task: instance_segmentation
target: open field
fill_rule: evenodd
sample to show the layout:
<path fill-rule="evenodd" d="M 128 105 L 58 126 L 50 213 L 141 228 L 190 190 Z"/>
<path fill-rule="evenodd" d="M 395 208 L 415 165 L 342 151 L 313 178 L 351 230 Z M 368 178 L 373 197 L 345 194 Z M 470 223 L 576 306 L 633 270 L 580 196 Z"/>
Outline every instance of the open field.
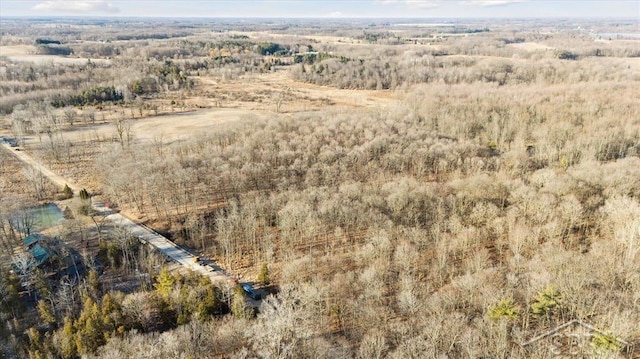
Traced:
<path fill-rule="evenodd" d="M 529 42 L 525 43 L 521 43 L 511 44 L 511 46 L 519 49 L 523 49 L 527 51 L 553 50 L 552 49 L 552 48 L 548 46 L 538 43 L 532 42 Z"/>
<path fill-rule="evenodd" d="M 338 89 L 297 82 L 287 77 L 285 72 L 260 75 L 248 83 L 240 82 L 218 84 L 211 78 L 201 78 L 203 92 L 208 93 L 222 92 L 228 95 L 230 99 L 221 101 L 207 96 L 194 96 L 185 102 L 207 108 L 147 117 L 132 122 L 131 129 L 137 140 L 152 140 L 161 138 L 170 142 L 178 140 L 184 141 L 194 136 L 203 136 L 239 122 L 246 123 L 257 120 L 263 120 L 270 116 L 320 111 L 328 107 L 343 108 L 345 112 L 354 109 L 379 110 L 398 105 L 398 100 L 394 99 L 395 95 L 389 91 L 351 90 Z M 110 123 L 96 126 L 87 126 L 64 133 L 65 139 L 72 141 L 91 138 L 112 138 L 115 130 Z M 30 143 L 36 144 L 36 139 L 32 138 Z"/>
<path fill-rule="evenodd" d="M 87 58 L 80 58 L 51 55 L 41 55 L 37 54 L 37 50 L 34 46 L 24 45 L 17 45 L 13 46 L 0 46 L 0 57 L 5 57 L 11 61 L 20 62 L 24 62 L 40 64 L 58 64 L 71 65 L 86 64 L 88 60 Z M 100 63 L 107 63 L 110 61 L 106 59 L 91 59 L 92 61 Z"/>
<path fill-rule="evenodd" d="M 45 340 L 18 340 L 9 347 L 24 356 L 73 350 L 69 357 L 135 357 L 134 348 L 168 359 L 167 343 L 173 342 L 194 357 L 281 357 L 290 350 L 291 357 L 461 357 L 546 358 L 568 349 L 557 342 L 571 337 L 583 357 L 633 358 L 639 354 L 640 232 L 640 56 L 636 40 L 594 41 L 593 33 L 635 31 L 628 22 L 480 21 L 439 24 L 299 20 L 289 24 L 234 21 L 123 22 L 125 30 L 69 19 L 76 30 L 56 33 L 27 22 L 23 31 L 1 40 L 0 54 L 6 57 L 0 76 L 0 136 L 8 139 L 3 153 L 29 154 L 75 185 L 76 196 L 68 201 L 72 217 L 55 233 L 75 246 L 92 248 L 85 261 L 105 266 L 105 274 L 91 273 L 74 283 L 49 280 L 49 293 L 75 293 L 73 305 L 53 299 L 42 284 L 32 285 L 26 276 L 5 279 L 1 288 L 15 288 L 14 281 L 24 283 L 17 300 L 1 307 L 0 314 L 13 322 L 2 333 L 47 333 Z M 190 251 L 184 258 L 211 258 L 233 276 L 273 295 L 263 301 L 259 313 L 246 306 L 247 291 L 229 284 L 214 286 L 198 277 L 166 270 L 163 261 L 138 246 L 134 225 L 107 226 L 106 217 L 78 196 L 86 188 L 84 196 L 120 211 Z M 5 156 L 0 156 L 0 204 L 0 239 L 6 249 L 20 246 L 9 215 L 13 208 L 65 197 L 61 182 L 55 186 Z M 55 62 L 23 62 L 34 55 L 33 39 L 56 41 L 88 61 L 57 56 Z M 97 339 L 88 347 L 77 344 L 91 336 L 88 328 L 99 328 Z M 111 290 L 97 290 L 103 280 Z M 7 251 L 4 262 L 16 261 Z M 99 295 L 85 296 L 88 287 Z M 192 333 L 209 333 L 196 340 Z M 37 324 L 45 317 L 51 325 Z"/>

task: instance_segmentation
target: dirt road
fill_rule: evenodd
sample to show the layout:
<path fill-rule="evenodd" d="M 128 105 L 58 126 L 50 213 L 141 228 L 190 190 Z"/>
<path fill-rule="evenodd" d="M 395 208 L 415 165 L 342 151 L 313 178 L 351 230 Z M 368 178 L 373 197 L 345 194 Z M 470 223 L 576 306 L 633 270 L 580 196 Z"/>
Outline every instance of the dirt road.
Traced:
<path fill-rule="evenodd" d="M 5 142 L 1 142 L 0 145 L 4 147 L 8 152 L 12 153 L 19 159 L 25 163 L 39 171 L 55 185 L 60 187 L 60 190 L 62 190 L 66 184 L 72 189 L 75 195 L 77 195 L 81 189 L 76 185 L 62 177 L 54 173 L 23 151 L 18 147 L 11 147 L 9 143 Z"/>

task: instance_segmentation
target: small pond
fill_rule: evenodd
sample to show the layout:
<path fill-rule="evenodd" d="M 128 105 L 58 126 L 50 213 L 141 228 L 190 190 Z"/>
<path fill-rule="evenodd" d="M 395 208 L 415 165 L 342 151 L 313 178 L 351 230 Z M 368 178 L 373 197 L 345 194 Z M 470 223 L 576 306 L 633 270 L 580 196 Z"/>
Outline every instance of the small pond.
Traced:
<path fill-rule="evenodd" d="M 57 205 L 51 203 L 44 205 L 22 209 L 13 213 L 11 216 L 11 222 L 12 226 L 21 232 L 26 233 L 32 233 L 41 231 L 57 225 L 61 223 L 63 219 L 63 213 Z"/>

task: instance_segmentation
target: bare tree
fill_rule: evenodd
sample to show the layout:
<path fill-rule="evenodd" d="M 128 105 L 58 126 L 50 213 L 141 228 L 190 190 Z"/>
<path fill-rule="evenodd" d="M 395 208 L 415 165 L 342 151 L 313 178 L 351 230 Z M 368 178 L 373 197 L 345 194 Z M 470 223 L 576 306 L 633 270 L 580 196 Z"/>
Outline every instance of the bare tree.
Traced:
<path fill-rule="evenodd" d="M 92 108 L 88 108 L 84 110 L 84 114 L 85 122 L 86 123 L 90 121 L 92 123 L 90 124 L 95 124 L 96 116 L 95 110 Z"/>
<path fill-rule="evenodd" d="M 106 217 L 111 213 L 107 211 L 98 211 L 91 209 L 90 209 L 88 213 L 89 216 L 92 220 L 96 228 L 98 235 L 98 240 L 100 245 L 102 242 L 102 233 L 103 225 L 106 219 Z"/>
<path fill-rule="evenodd" d="M 23 170 L 24 175 L 26 176 L 32 187 L 34 197 L 40 200 L 44 199 L 46 195 L 46 179 L 42 172 L 38 169 L 32 167 L 28 167 Z"/>
<path fill-rule="evenodd" d="M 66 107 L 63 112 L 64 116 L 65 119 L 70 126 L 74 126 L 73 125 L 75 122 L 77 115 L 77 114 L 74 108 L 72 107 Z"/>
<path fill-rule="evenodd" d="M 11 128 L 16 140 L 17 144 L 24 144 L 25 137 L 27 133 L 28 129 L 28 125 L 27 120 L 22 113 L 18 112 L 14 112 L 12 115 Z"/>
<path fill-rule="evenodd" d="M 314 330 L 312 319 L 316 310 L 314 301 L 316 297 L 315 288 L 311 287 L 299 288 L 289 286 L 284 288 L 278 297 L 269 297 L 263 302 L 262 311 L 258 318 L 258 321 L 251 332 L 250 339 L 256 352 L 263 358 L 281 358 L 294 357 L 313 336 Z"/>
<path fill-rule="evenodd" d="M 130 122 L 121 118 L 118 118 L 113 122 L 116 140 L 120 143 L 123 148 L 129 146 L 133 138 L 133 134 Z"/>
<path fill-rule="evenodd" d="M 34 257 L 29 253 L 24 252 L 12 257 L 12 263 L 20 279 L 21 284 L 28 292 L 30 296 L 34 286 L 34 275 L 38 264 Z"/>
<path fill-rule="evenodd" d="M 35 225 L 35 217 L 33 213 L 26 207 L 15 209 L 13 214 L 10 216 L 9 223 L 12 228 L 22 233 L 30 234 L 33 229 Z"/>
<path fill-rule="evenodd" d="M 132 272 L 137 266 L 135 255 L 133 248 L 135 242 L 135 238 L 131 234 L 130 230 L 125 227 L 116 227 L 114 231 L 115 232 L 115 236 L 114 240 L 122 252 L 123 266 L 126 270 Z"/>
<path fill-rule="evenodd" d="M 73 313 L 78 304 L 77 293 L 77 287 L 78 281 L 77 277 L 64 276 L 60 281 L 60 285 L 58 289 L 54 298 L 55 306 L 58 310 L 63 309 L 65 314 Z"/>

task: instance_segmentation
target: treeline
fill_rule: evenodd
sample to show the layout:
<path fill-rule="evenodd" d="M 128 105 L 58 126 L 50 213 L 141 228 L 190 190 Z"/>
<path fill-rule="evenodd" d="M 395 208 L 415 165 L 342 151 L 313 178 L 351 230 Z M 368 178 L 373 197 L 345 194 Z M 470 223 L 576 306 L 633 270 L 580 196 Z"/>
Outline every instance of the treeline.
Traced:
<path fill-rule="evenodd" d="M 59 45 L 62 43 L 58 40 L 42 39 L 36 39 L 35 42 L 38 45 L 44 45 L 55 44 Z"/>
<path fill-rule="evenodd" d="M 117 85 L 95 85 L 105 83 L 114 84 L 114 78 L 120 78 L 121 71 L 127 73 L 129 77 L 121 77 L 129 81 L 136 78 L 138 71 L 130 67 L 124 67 L 120 70 L 112 67 L 108 64 L 86 61 L 86 63 L 65 65 L 51 63 L 47 64 L 8 62 L 6 69 L 0 75 L 0 113 L 10 114 L 17 104 L 25 105 L 30 101 L 37 102 L 54 100 L 59 103 L 60 101 L 70 104 L 82 104 L 109 98 L 118 98 L 120 91 L 113 92 L 110 87 Z M 127 86 L 124 82 L 121 86 Z"/>
<path fill-rule="evenodd" d="M 37 53 L 41 55 L 54 55 L 67 56 L 72 54 L 74 52 L 69 47 L 57 46 L 43 45 L 39 45 L 37 48 Z"/>
<path fill-rule="evenodd" d="M 574 62 L 562 61 L 550 59 L 526 62 L 510 59 L 487 59 L 471 57 L 445 56 L 433 56 L 417 52 L 408 52 L 401 56 L 389 58 L 380 56 L 366 59 L 333 58 L 316 61 L 310 65 L 302 63 L 291 72 L 294 79 L 316 84 L 346 89 L 364 89 L 375 90 L 394 89 L 424 83 L 466 84 L 483 83 L 494 83 L 498 85 L 539 84 L 554 84 L 583 82 L 595 80 L 602 81 L 620 80 L 625 66 L 623 61 L 611 62 L 604 66 L 594 59 Z M 564 60 L 577 58 L 576 54 L 565 52 L 557 53 L 558 58 Z"/>
<path fill-rule="evenodd" d="M 165 33 L 158 33 L 136 34 L 126 34 L 128 35 L 119 34 L 115 36 L 115 40 L 120 41 L 139 40 L 162 39 L 166 39 L 178 37 L 185 37 L 191 34 L 187 32 L 177 32 L 169 34 Z"/>
<path fill-rule="evenodd" d="M 100 86 L 94 86 L 77 94 L 71 95 L 66 97 L 60 96 L 56 96 L 51 99 L 51 103 L 53 107 L 58 108 L 70 106 L 96 105 L 105 102 L 115 102 L 122 101 L 124 98 L 122 92 L 117 90 L 114 85 L 102 87 Z"/>

